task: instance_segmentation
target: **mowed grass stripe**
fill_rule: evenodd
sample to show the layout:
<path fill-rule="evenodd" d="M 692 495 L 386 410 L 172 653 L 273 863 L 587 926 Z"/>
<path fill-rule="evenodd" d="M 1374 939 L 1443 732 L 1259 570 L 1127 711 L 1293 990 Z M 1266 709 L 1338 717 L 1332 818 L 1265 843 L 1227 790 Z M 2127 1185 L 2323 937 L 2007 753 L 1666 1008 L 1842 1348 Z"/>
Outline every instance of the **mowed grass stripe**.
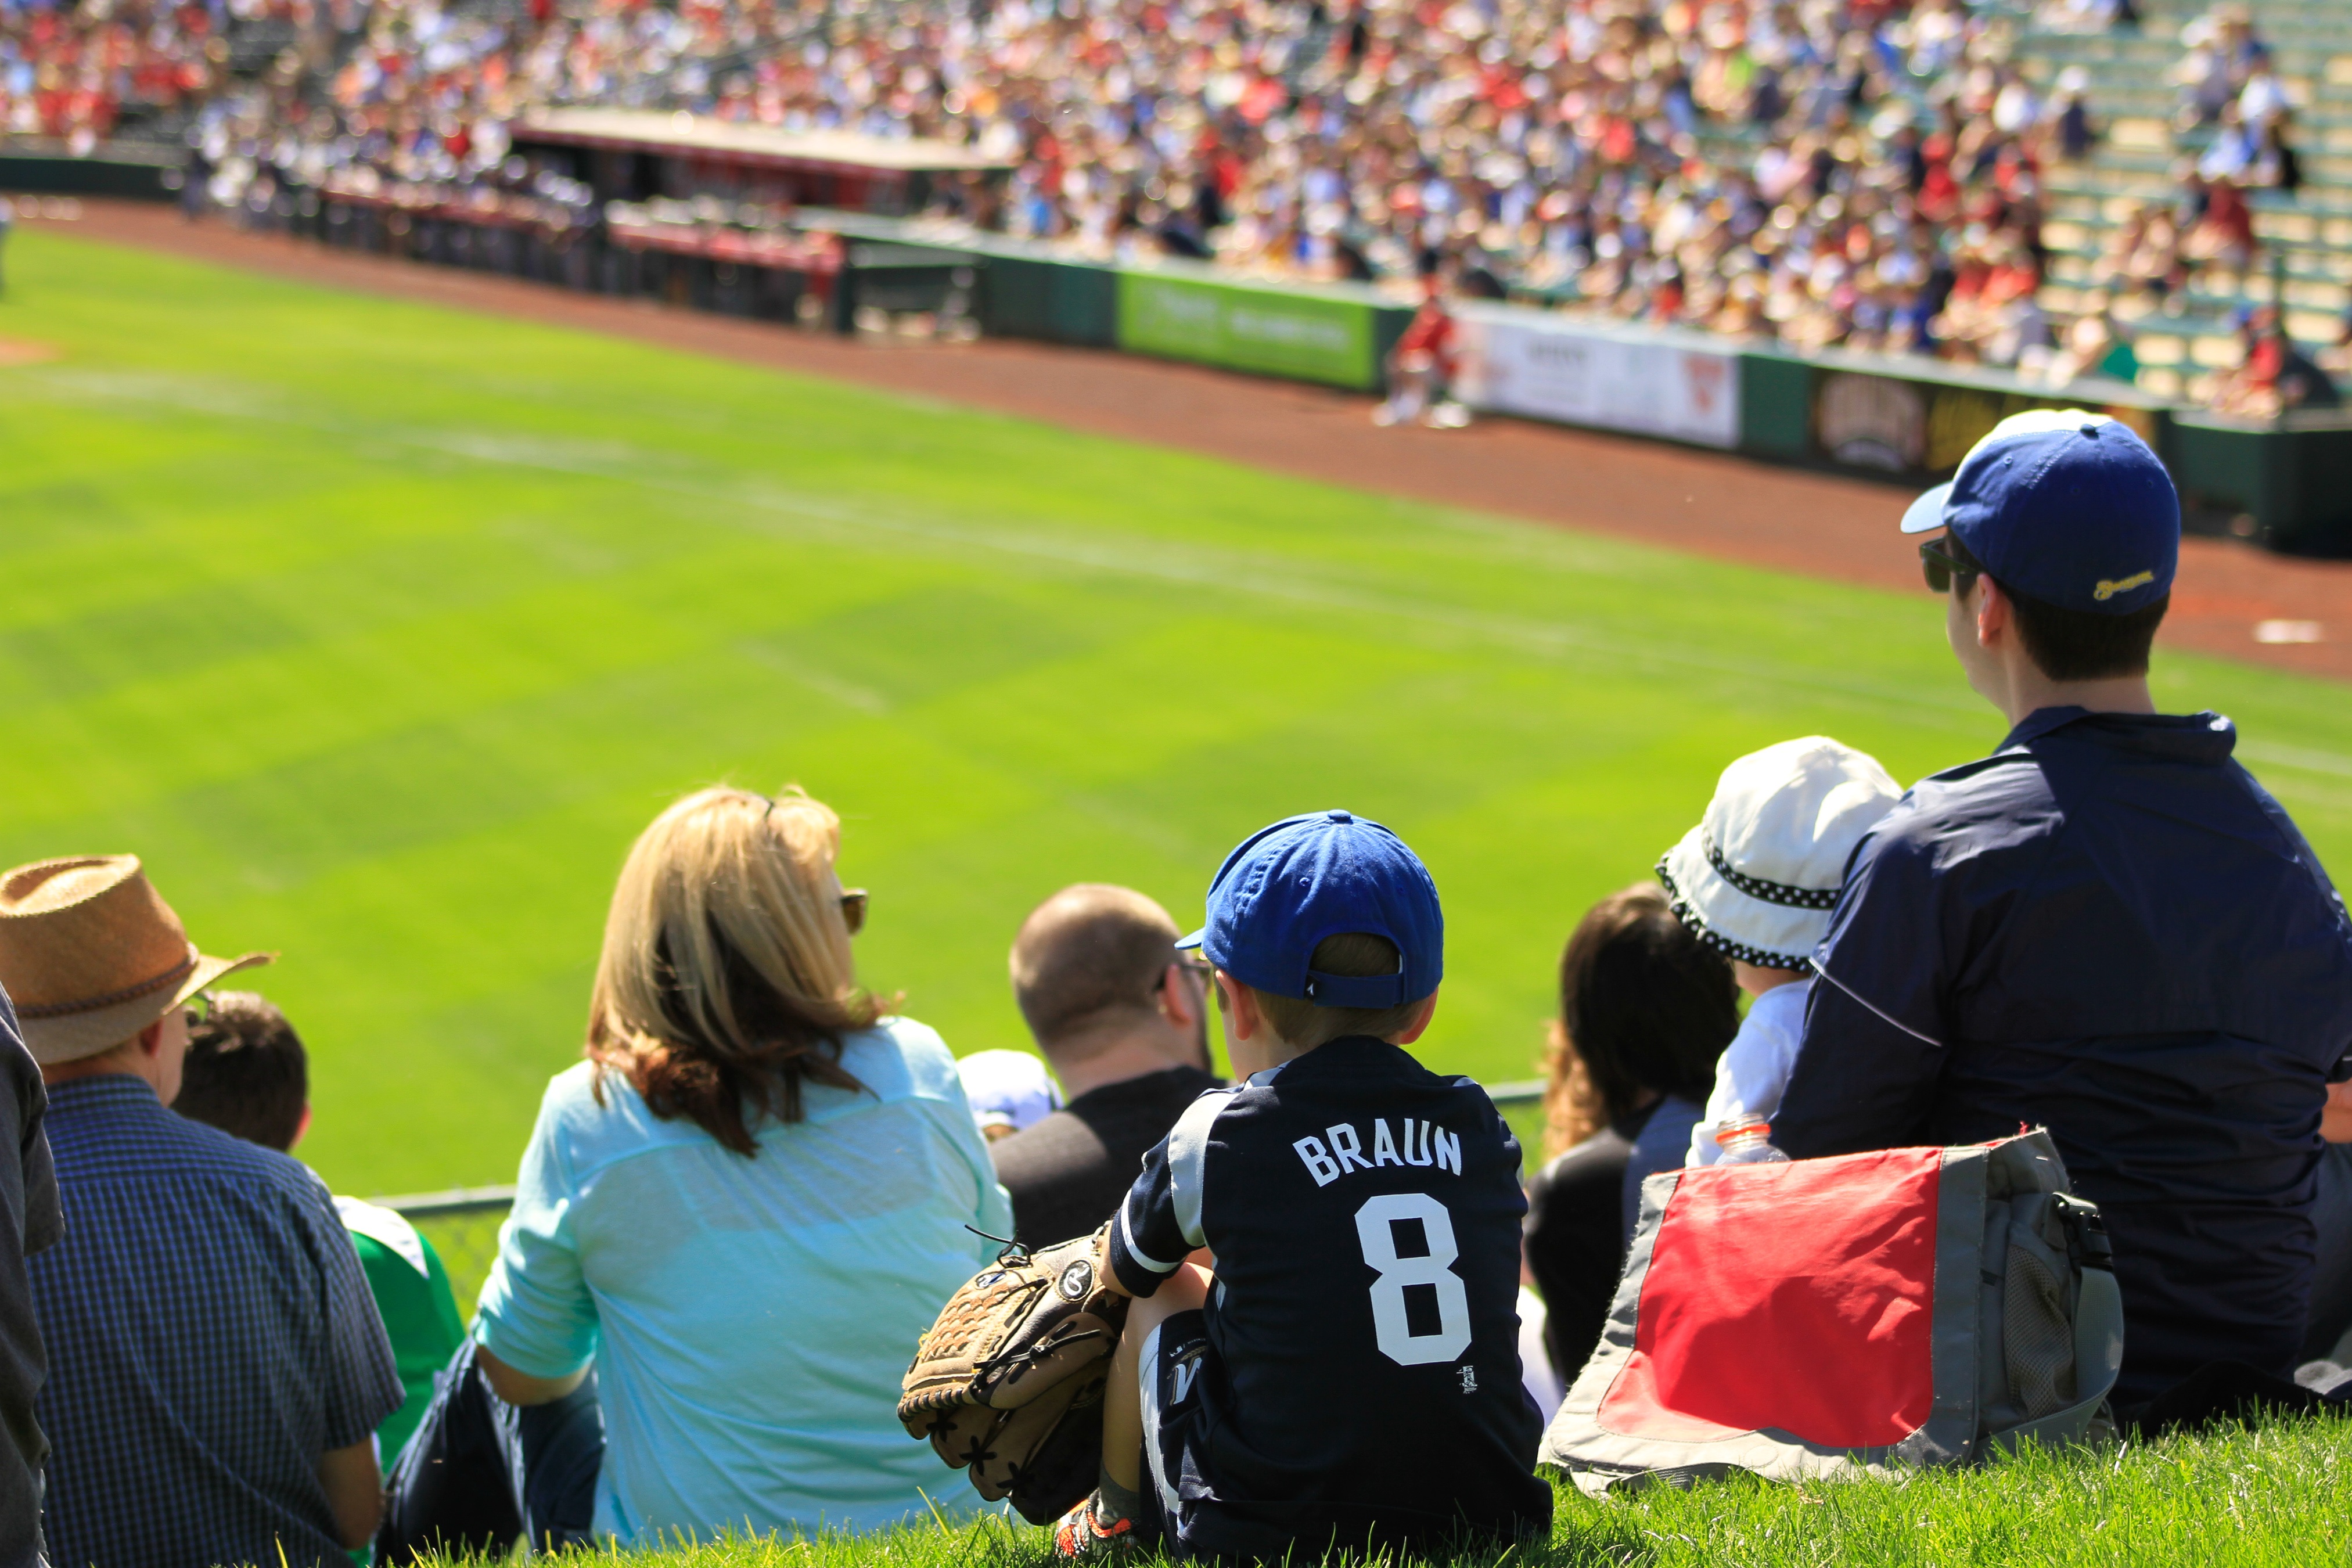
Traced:
<path fill-rule="evenodd" d="M 963 1050 L 1024 1043 L 1003 982 L 1003 947 L 1034 900 L 1080 878 L 1132 882 L 1191 919 L 1210 872 L 1234 839 L 1278 814 L 1341 803 L 1404 830 L 1433 865 L 1449 902 L 1448 985 L 1427 1059 L 1493 1079 L 1531 1070 L 1559 941 L 1594 896 L 1644 876 L 1740 751 L 1817 730 L 1872 749 L 1905 778 L 1980 753 L 2000 729 L 1952 670 L 1935 605 L 1255 472 L 1206 458 L 537 326 L 263 280 L 34 231 L 18 237 L 0 334 L 58 344 L 59 362 L 0 372 L 0 856 L 137 848 L 208 947 L 284 949 L 264 981 L 313 1042 L 319 1121 L 305 1152 L 341 1190 L 381 1192 L 508 1179 L 544 1076 L 574 1058 L 610 879 L 632 836 L 675 793 L 722 776 L 760 789 L 798 778 L 849 818 L 844 874 L 876 889 L 863 968 Z M 2352 720 L 2339 687 L 2177 656 L 2158 670 L 2168 704 L 2229 710 L 2283 760 L 2263 769 L 2333 860 L 2352 839 Z"/>

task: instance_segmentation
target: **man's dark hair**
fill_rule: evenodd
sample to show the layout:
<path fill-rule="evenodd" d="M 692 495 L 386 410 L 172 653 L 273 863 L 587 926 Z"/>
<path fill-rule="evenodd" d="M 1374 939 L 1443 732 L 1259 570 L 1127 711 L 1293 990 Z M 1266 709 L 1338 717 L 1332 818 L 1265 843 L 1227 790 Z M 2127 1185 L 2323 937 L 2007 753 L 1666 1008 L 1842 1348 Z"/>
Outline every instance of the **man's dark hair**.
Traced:
<path fill-rule="evenodd" d="M 1155 987 L 1177 955 L 1178 927 L 1163 909 L 1143 893 L 1108 884 L 1076 884 L 1054 894 L 1028 916 L 1015 940 L 1008 961 L 1016 1003 L 1039 1046 L 1048 1050 L 1119 1016 L 1153 1010 Z"/>
<path fill-rule="evenodd" d="M 2001 584 L 2002 592 L 2015 609 L 2020 635 L 2031 660 L 2050 680 L 2071 681 L 2146 674 L 2154 636 L 2168 607 L 2168 594 L 2134 611 L 2115 615 L 2073 610 L 2048 604 Z M 1992 575 L 1948 530 L 1941 542 L 1946 552 L 1968 572 L 1954 582 L 1954 593 L 1965 593 L 1969 578 Z"/>
<path fill-rule="evenodd" d="M 1730 964 L 1684 925 L 1657 885 L 1645 882 L 1612 895 L 1590 909 L 1566 942 L 1559 967 L 1560 1026 L 1554 1037 L 1546 1110 L 1559 1146 L 1629 1115 L 1649 1092 L 1704 1104 L 1713 1088 L 1717 1060 L 1739 1027 L 1738 991 Z"/>
<path fill-rule="evenodd" d="M 290 1151 L 300 1131 L 308 1100 L 307 1056 L 302 1042 L 280 1010 L 257 993 L 215 992 L 207 1018 L 191 1031 L 179 1094 L 172 1105 L 174 1111 L 255 1143 L 283 1152 Z"/>

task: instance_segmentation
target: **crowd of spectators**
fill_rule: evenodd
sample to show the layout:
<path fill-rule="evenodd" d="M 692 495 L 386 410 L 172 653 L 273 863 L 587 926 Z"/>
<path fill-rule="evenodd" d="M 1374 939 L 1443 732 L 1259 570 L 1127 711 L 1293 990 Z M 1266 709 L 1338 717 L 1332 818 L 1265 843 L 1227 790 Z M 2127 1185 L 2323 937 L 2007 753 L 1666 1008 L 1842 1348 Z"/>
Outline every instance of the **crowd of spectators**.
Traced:
<path fill-rule="evenodd" d="M 200 0 L 124 0 L 77 5 L 11 5 L 0 8 L 0 134 L 59 140 L 79 155 L 89 153 L 127 118 L 161 117 L 204 103 L 225 79 L 229 53 L 222 25 L 226 13 Z M 250 19 L 288 5 L 292 0 L 237 0 L 236 16 Z"/>
<path fill-rule="evenodd" d="M 2032 300 L 2043 270 L 2042 171 L 2088 153 L 2095 130 L 2079 71 L 2039 92 L 2012 66 L 2017 17 L 1958 0 L 1111 0 L 1084 5 L 1021 0 L 971 9 L 917 1 L 844 10 L 741 1 L 489 12 L 384 0 L 367 11 L 331 71 L 242 87 L 212 100 L 198 135 L 213 199 L 231 207 L 289 184 L 520 191 L 534 173 L 507 160 L 512 117 L 534 104 L 669 107 L 764 125 L 966 142 L 1013 166 L 1003 188 L 954 187 L 941 196 L 947 216 L 1106 257 L 1175 252 L 1269 276 L 1410 281 L 1440 264 L 1471 294 L 1512 292 L 1654 322 L 2009 363 L 2049 332 Z"/>
<path fill-rule="evenodd" d="M 2014 67 L 2019 12 L 1967 0 L 1018 0 L 983 7 L 902 0 L 844 9 L 774 0 L 488 5 L 426 0 L 87 4 L 0 10 L 0 107 L 10 132 L 58 137 L 85 151 L 128 110 L 194 112 L 191 203 L 267 216 L 318 187 L 501 205 L 563 228 L 595 221 L 587 186 L 509 155 L 515 118 L 539 105 L 670 108 L 760 125 L 967 142 L 1011 167 L 1008 179 L 945 184 L 933 215 L 1108 258 L 1182 254 L 1264 276 L 1389 282 L 1401 290 L 1434 270 L 1468 296 L 1509 294 L 1657 324 L 2023 368 L 2053 379 L 2135 372 L 2128 321 L 2148 308 L 2179 313 L 2208 271 L 2242 281 L 2261 257 L 2246 192 L 2300 186 L 2293 110 L 2270 49 L 2242 6 L 2222 4 L 2183 28 L 2176 129 L 2195 144 L 2179 164 L 2178 199 L 2139 204 L 2107 232 L 2071 326 L 2043 310 L 2045 173 L 2090 155 L 2101 132 L 2080 67 L 2037 89 Z M 257 77 L 227 73 L 233 28 L 275 18 L 301 44 Z M 2053 0 L 2034 23 L 2082 32 L 2137 25 L 2128 0 Z"/>

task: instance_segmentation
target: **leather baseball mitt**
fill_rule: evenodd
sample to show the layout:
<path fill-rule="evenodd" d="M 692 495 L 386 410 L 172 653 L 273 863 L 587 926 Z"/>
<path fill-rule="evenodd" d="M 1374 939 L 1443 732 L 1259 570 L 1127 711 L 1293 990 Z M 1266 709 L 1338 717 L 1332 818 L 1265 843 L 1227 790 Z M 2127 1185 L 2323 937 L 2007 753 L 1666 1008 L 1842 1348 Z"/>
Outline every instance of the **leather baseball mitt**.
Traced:
<path fill-rule="evenodd" d="M 1015 1244 L 954 1293 L 923 1338 L 904 1379 L 897 1415 L 911 1436 L 929 1438 L 944 1464 L 967 1469 L 977 1490 L 989 1500 L 1009 1498 L 1032 1522 L 1049 1523 L 1089 1493 L 1099 1464 L 1101 1405 L 1110 1359 L 1127 1315 L 1128 1299 L 1105 1289 L 1107 1226 L 1094 1236 L 1032 1252 Z"/>

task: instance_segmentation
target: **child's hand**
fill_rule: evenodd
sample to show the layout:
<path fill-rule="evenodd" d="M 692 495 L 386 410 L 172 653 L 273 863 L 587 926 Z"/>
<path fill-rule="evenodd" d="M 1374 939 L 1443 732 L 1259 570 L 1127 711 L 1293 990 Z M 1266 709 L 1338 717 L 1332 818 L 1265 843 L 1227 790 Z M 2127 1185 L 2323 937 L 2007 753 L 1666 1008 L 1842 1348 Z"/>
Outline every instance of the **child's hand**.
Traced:
<path fill-rule="evenodd" d="M 2325 1141 L 2334 1143 L 2352 1143 L 2352 1081 L 2330 1084 L 2323 1110 L 2320 1133 Z"/>

